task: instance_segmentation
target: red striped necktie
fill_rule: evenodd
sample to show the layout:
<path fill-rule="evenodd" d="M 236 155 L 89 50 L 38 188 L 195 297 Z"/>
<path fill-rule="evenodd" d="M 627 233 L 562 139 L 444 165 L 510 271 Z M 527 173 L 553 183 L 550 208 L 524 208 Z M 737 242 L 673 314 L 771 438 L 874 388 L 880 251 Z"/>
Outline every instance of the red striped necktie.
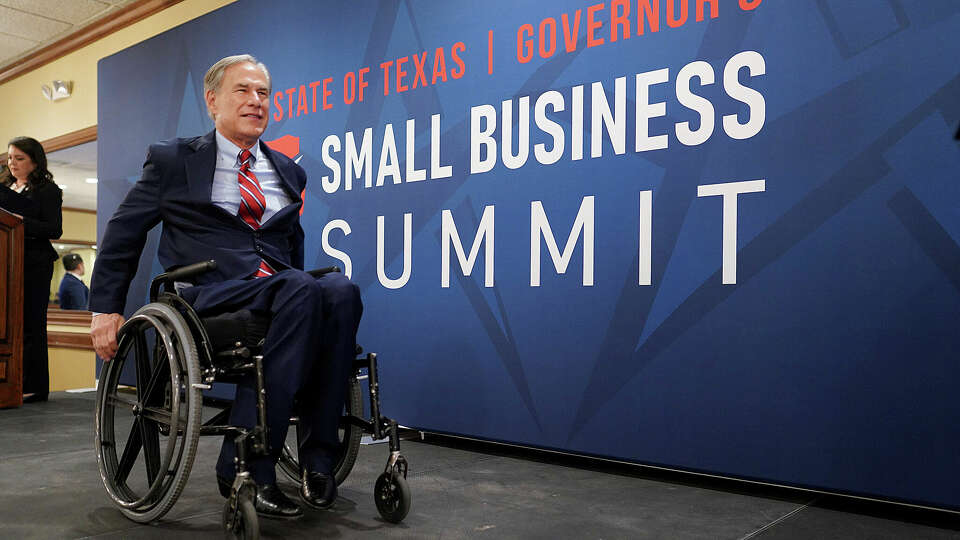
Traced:
<path fill-rule="evenodd" d="M 238 216 L 251 227 L 255 230 L 260 228 L 262 218 L 266 208 L 265 196 L 256 176 L 250 168 L 250 163 L 252 155 L 249 150 L 242 150 L 239 157 L 241 164 L 238 174 L 238 180 L 240 191 L 241 199 L 238 211 Z M 265 260 L 261 259 L 260 265 L 253 277 L 258 278 L 273 275 L 275 272 Z"/>

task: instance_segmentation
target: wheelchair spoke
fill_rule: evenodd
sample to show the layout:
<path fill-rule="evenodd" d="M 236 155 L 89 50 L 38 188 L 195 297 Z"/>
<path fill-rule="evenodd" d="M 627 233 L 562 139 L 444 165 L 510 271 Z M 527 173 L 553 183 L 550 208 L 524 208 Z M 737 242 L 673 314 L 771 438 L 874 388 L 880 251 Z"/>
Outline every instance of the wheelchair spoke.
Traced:
<path fill-rule="evenodd" d="M 161 347 L 165 347 L 162 342 L 158 338 L 154 348 L 156 359 L 148 381 L 143 386 L 143 392 L 140 396 L 141 402 L 145 405 L 149 404 L 152 405 L 156 404 L 159 397 L 158 392 L 164 387 L 166 382 L 170 379 L 169 374 L 164 368 L 168 366 L 162 361 L 163 357 L 160 353 Z"/>
<path fill-rule="evenodd" d="M 125 484 L 126 480 L 131 472 L 142 447 L 142 432 L 139 424 L 143 421 L 139 418 L 135 418 L 131 430 L 116 471 L 114 479 L 115 483 L 119 485 Z"/>
<path fill-rule="evenodd" d="M 139 428 L 143 442 L 144 458 L 149 485 L 153 483 L 159 471 L 161 462 L 159 447 L 159 434 L 156 423 L 148 419 L 142 418 L 139 423 Z"/>
<path fill-rule="evenodd" d="M 145 420 L 157 425 L 163 425 L 169 427 L 173 422 L 172 416 L 169 410 L 153 407 L 144 407 L 140 414 Z"/>
<path fill-rule="evenodd" d="M 134 337 L 134 342 L 136 367 L 137 389 L 138 400 L 142 403 L 146 403 L 146 391 L 148 384 L 147 374 L 152 372 L 150 364 L 150 358 L 147 352 L 147 348 L 144 332 L 137 332 Z"/>
<path fill-rule="evenodd" d="M 139 406 L 139 403 L 133 400 L 128 399 L 117 394 L 107 396 L 107 404 L 113 406 L 121 405 L 125 405 L 131 409 L 131 410 Z"/>

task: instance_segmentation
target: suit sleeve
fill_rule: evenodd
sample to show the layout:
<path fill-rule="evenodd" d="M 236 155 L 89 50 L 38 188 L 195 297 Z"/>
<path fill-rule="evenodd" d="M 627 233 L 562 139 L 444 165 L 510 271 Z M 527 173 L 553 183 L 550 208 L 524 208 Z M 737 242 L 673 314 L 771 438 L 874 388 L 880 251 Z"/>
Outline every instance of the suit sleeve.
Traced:
<path fill-rule="evenodd" d="M 37 206 L 37 212 L 36 216 L 23 215 L 24 233 L 25 237 L 48 239 L 59 239 L 62 235 L 62 191 L 55 185 L 46 185 L 36 193 L 35 202 Z"/>
<path fill-rule="evenodd" d="M 155 158 L 156 149 L 153 145 L 148 152 L 139 181 L 133 186 L 108 223 L 98 250 L 98 255 L 92 278 L 89 303 L 89 310 L 100 313 L 122 313 L 130 283 L 135 275 L 148 232 L 161 220 L 160 193 L 162 173 L 159 163 Z"/>

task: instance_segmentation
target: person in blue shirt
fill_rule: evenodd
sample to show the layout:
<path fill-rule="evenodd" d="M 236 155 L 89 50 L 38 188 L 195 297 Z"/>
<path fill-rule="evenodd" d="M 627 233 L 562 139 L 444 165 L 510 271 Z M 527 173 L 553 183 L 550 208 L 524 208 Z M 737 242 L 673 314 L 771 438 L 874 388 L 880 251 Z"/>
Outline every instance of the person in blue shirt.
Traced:
<path fill-rule="evenodd" d="M 89 290 L 80 278 L 85 274 L 84 262 L 79 254 L 72 253 L 63 256 L 62 261 L 66 272 L 59 286 L 59 296 L 61 309 L 70 310 L 87 310 Z"/>

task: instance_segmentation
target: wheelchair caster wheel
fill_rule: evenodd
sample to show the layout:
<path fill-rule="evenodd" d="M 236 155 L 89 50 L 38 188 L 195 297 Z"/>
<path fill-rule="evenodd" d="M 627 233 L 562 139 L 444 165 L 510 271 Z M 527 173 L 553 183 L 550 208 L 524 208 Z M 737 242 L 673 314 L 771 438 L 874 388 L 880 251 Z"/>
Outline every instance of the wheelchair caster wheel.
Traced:
<path fill-rule="evenodd" d="M 235 506 L 229 498 L 224 506 L 222 517 L 222 523 L 225 533 L 225 538 L 243 540 L 260 540 L 260 533 L 258 519 L 255 508 L 253 498 L 249 491 L 245 490 L 237 496 Z"/>
<path fill-rule="evenodd" d="M 404 519 L 410 509 L 411 495 L 410 490 L 405 478 L 396 471 L 391 472 L 385 472 L 379 476 L 375 485 L 374 494 L 376 506 L 379 513 L 385 520 L 391 523 L 399 523 Z"/>

